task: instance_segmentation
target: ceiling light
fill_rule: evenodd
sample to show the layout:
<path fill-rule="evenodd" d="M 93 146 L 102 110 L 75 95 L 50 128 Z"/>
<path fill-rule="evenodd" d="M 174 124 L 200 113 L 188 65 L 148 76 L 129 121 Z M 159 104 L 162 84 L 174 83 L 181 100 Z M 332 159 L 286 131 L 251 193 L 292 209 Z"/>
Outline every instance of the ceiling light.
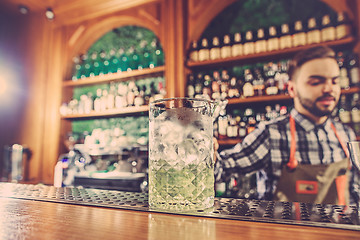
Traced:
<path fill-rule="evenodd" d="M 27 6 L 23 5 L 19 5 L 18 8 L 20 13 L 25 15 L 26 14 L 30 11 L 29 10 Z"/>
<path fill-rule="evenodd" d="M 51 8 L 47 8 L 46 12 L 45 13 L 47 19 L 49 20 L 53 20 L 55 17 L 55 15 L 52 9 Z"/>

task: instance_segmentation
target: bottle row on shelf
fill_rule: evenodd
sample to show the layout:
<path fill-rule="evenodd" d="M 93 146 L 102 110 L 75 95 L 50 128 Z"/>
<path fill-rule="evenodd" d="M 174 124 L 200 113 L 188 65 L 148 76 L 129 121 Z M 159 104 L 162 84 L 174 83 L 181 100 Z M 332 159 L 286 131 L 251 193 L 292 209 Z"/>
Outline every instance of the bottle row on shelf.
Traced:
<path fill-rule="evenodd" d="M 360 137 L 360 93 L 355 93 L 351 95 L 342 95 L 340 99 L 339 103 L 337 107 L 333 113 L 335 118 L 337 118 L 342 122 L 352 127 L 355 132 L 356 135 Z"/>
<path fill-rule="evenodd" d="M 216 100 L 221 99 L 225 99 L 245 97 L 269 95 L 281 94 L 285 94 L 287 90 L 287 83 L 289 79 L 287 72 L 288 65 L 288 61 L 281 61 L 276 63 L 272 62 L 247 66 L 236 66 L 231 69 L 225 69 L 215 70 L 211 72 L 198 72 L 189 74 L 187 82 L 187 96 L 190 97 L 212 99 Z"/>
<path fill-rule="evenodd" d="M 257 109 L 251 108 L 247 108 L 243 111 L 238 109 L 234 109 L 231 111 L 226 111 L 226 109 L 222 109 L 219 116 L 217 120 L 214 124 L 214 137 L 221 140 L 228 139 L 241 139 L 254 130 L 257 124 L 261 121 L 266 121 L 271 120 L 281 115 L 285 115 L 289 112 L 289 107 L 284 105 L 276 104 L 273 106 L 269 105 L 264 108 L 262 107 Z"/>
<path fill-rule="evenodd" d="M 257 124 L 262 121 L 268 121 L 277 118 L 278 116 L 285 115 L 291 110 L 292 106 L 276 104 L 274 105 L 267 105 L 264 109 L 263 107 L 255 108 L 247 108 L 243 111 L 236 108 L 227 112 L 225 108 L 221 110 L 220 115 L 214 125 L 214 136 L 220 140 L 231 139 L 241 139 L 254 130 Z M 352 127 L 356 135 L 360 137 L 360 104 L 359 93 L 356 93 L 348 95 L 342 95 L 338 105 L 334 111 L 332 117 Z"/>
<path fill-rule="evenodd" d="M 63 103 L 60 109 L 60 114 L 63 116 L 74 114 L 88 114 L 93 112 L 100 113 L 110 110 L 120 110 L 127 107 L 148 105 L 153 100 L 164 98 L 166 94 L 164 77 L 152 77 L 150 78 L 140 79 L 136 81 L 132 80 L 127 82 L 121 82 L 117 83 L 113 82 L 100 89 L 95 86 L 89 90 L 87 87 L 84 91 L 78 94 L 80 96 L 72 98 L 68 103 Z"/>
<path fill-rule="evenodd" d="M 72 80 L 75 81 L 79 79 L 101 75 L 135 70 L 139 70 L 147 68 L 152 68 L 164 65 L 164 56 L 162 48 L 157 39 L 153 39 L 149 44 L 146 40 L 141 40 L 138 46 L 132 46 L 127 49 L 120 47 L 117 49 L 114 48 L 108 51 L 103 50 L 99 52 L 93 51 L 74 57 L 73 62 Z"/>
<path fill-rule="evenodd" d="M 199 41 L 193 41 L 190 48 L 188 58 L 190 62 L 195 62 L 220 59 L 267 52 L 312 44 L 338 40 L 351 36 L 352 32 L 352 24 L 345 12 L 338 12 L 335 20 L 328 14 L 324 15 L 320 20 L 313 17 L 303 21 L 299 20 L 294 22 L 293 24 L 285 23 L 280 26 L 272 26 L 267 29 L 261 28 L 254 31 L 249 30 L 245 32 L 238 32 L 234 34 L 227 34 L 223 36 L 215 36 L 211 39 L 203 38 Z"/>
<path fill-rule="evenodd" d="M 287 86 L 289 79 L 288 72 L 289 60 L 283 60 L 278 62 L 268 62 L 251 65 L 235 66 L 230 69 L 223 69 L 206 72 L 201 71 L 189 74 L 187 82 L 187 96 L 190 97 L 212 99 L 222 99 L 270 95 L 287 94 Z M 359 86 L 360 81 L 358 59 L 357 55 L 352 52 L 345 52 L 339 51 L 336 56 L 340 69 L 340 85 L 342 89 Z"/>

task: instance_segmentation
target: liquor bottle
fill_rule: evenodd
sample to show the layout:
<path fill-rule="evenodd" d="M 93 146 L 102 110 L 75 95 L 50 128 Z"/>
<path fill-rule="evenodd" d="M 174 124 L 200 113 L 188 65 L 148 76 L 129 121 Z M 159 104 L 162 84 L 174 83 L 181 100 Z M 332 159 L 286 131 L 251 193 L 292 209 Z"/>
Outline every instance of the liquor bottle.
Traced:
<path fill-rule="evenodd" d="M 130 46 L 128 50 L 127 49 L 128 65 L 129 65 L 127 71 L 131 71 L 137 69 L 137 66 L 138 62 L 137 64 L 138 57 L 136 53 L 135 54 L 135 50 L 134 46 Z"/>
<path fill-rule="evenodd" d="M 237 82 L 238 82 L 236 78 L 236 77 L 232 76 L 234 77 L 231 77 L 230 82 L 228 93 L 228 98 L 239 98 L 240 96 L 239 87 L 238 89 Z"/>
<path fill-rule="evenodd" d="M 210 75 L 207 74 L 205 75 L 204 76 L 202 90 L 202 94 L 203 98 L 210 100 L 211 100 L 211 94 L 212 96 L 211 89 L 211 83 L 212 83 Z"/>
<path fill-rule="evenodd" d="M 243 89 L 243 96 L 245 97 L 249 97 L 254 96 L 254 88 L 252 84 L 254 78 L 252 74 L 250 69 L 245 69 L 244 72 L 245 84 L 244 82 Z"/>
<path fill-rule="evenodd" d="M 109 92 L 108 91 L 107 102 L 107 109 L 113 109 L 115 106 L 115 101 L 116 91 L 116 87 L 114 83 L 110 83 Z"/>
<path fill-rule="evenodd" d="M 272 110 L 270 105 L 266 105 L 268 106 L 265 106 L 265 117 L 266 121 L 268 121 L 272 120 Z"/>
<path fill-rule="evenodd" d="M 322 42 L 331 41 L 335 40 L 336 39 L 336 35 L 335 28 L 332 23 L 329 15 L 325 15 L 322 17 L 321 32 L 321 38 Z"/>
<path fill-rule="evenodd" d="M 288 111 L 287 112 L 287 107 L 285 106 L 281 106 L 280 111 L 280 116 L 282 116 L 286 115 Z"/>
<path fill-rule="evenodd" d="M 146 40 L 142 40 L 140 44 L 141 52 L 139 52 L 140 61 L 143 68 L 150 68 L 150 64 L 152 63 L 153 64 L 153 62 L 151 58 L 151 49 L 149 44 Z M 153 66 L 155 65 L 151 65 Z"/>
<path fill-rule="evenodd" d="M 256 126 L 256 122 L 255 117 L 251 115 L 251 116 L 248 117 L 247 132 L 247 134 L 249 134 L 253 131 L 254 131 Z"/>
<path fill-rule="evenodd" d="M 166 94 L 166 91 L 164 79 L 163 77 L 157 77 L 158 90 L 158 94 L 155 95 L 155 99 L 158 100 L 156 99 L 161 99 L 165 98 Z"/>
<path fill-rule="evenodd" d="M 351 109 L 347 100 L 346 95 L 342 95 L 340 98 L 339 109 L 339 113 L 338 111 L 340 121 L 345 124 L 349 124 L 351 121 Z"/>
<path fill-rule="evenodd" d="M 226 113 L 226 109 L 224 108 L 222 109 L 221 109 L 219 114 L 218 123 L 219 139 L 226 139 L 227 137 L 228 118 L 228 117 Z"/>
<path fill-rule="evenodd" d="M 269 32 L 268 36 L 269 35 L 267 42 L 267 50 L 270 51 L 274 51 L 279 49 L 279 40 L 276 28 L 275 26 L 270 26 L 268 32 Z"/>
<path fill-rule="evenodd" d="M 195 62 L 199 61 L 199 51 L 197 41 L 192 41 L 189 55 L 189 60 Z"/>
<path fill-rule="evenodd" d="M 119 83 L 117 87 L 117 93 L 115 97 L 115 107 L 116 109 L 120 109 L 126 107 L 127 105 L 127 98 L 126 100 L 127 92 L 127 86 L 125 84 L 121 83 Z"/>
<path fill-rule="evenodd" d="M 243 50 L 242 37 L 240 32 L 234 34 L 234 42 L 231 48 L 232 51 L 231 52 L 232 57 L 243 55 Z"/>
<path fill-rule="evenodd" d="M 89 94 L 88 92 L 86 96 L 88 97 L 85 99 L 84 108 L 84 113 L 88 114 L 89 113 L 93 110 L 94 104 L 93 99 L 93 95 L 90 91 Z"/>
<path fill-rule="evenodd" d="M 245 41 L 243 45 L 243 51 L 244 55 L 254 54 L 255 50 L 253 35 L 252 31 L 247 31 L 245 35 Z"/>
<path fill-rule="evenodd" d="M 127 106 L 134 106 L 135 94 L 135 92 L 137 89 L 135 82 L 136 81 L 129 81 L 127 88 L 128 88 L 127 91 L 127 97 L 126 95 L 127 101 Z"/>
<path fill-rule="evenodd" d="M 144 97 L 144 93 L 145 95 L 143 88 L 140 89 L 137 85 L 136 88 L 134 90 L 134 94 L 135 96 L 134 101 L 134 105 L 136 106 L 140 106 L 144 105 L 145 102 Z"/>
<path fill-rule="evenodd" d="M 340 87 L 343 89 L 348 89 L 350 86 L 350 81 L 348 75 L 347 69 L 345 65 L 345 58 L 343 52 L 339 51 L 340 52 L 337 52 L 336 58 L 340 69 L 340 73 L 339 77 L 340 83 Z"/>
<path fill-rule="evenodd" d="M 265 37 L 265 33 L 263 28 L 259 28 L 257 32 L 257 36 L 256 40 L 254 44 L 255 52 L 256 53 L 266 52 L 267 50 L 266 46 L 267 41 Z"/>
<path fill-rule="evenodd" d="M 360 136 L 360 102 L 359 93 L 354 93 L 352 97 L 352 101 L 351 105 L 352 107 L 351 111 L 352 127 L 355 132 L 356 135 L 359 136 Z"/>
<path fill-rule="evenodd" d="M 214 71 L 213 74 L 212 89 L 212 99 L 217 100 L 219 100 L 221 97 L 220 88 L 221 82 L 220 73 L 218 71 Z"/>
<path fill-rule="evenodd" d="M 163 49 L 160 43 L 157 39 L 154 39 L 155 45 L 156 46 L 155 49 L 155 66 L 163 66 L 164 64 L 164 54 Z"/>
<path fill-rule="evenodd" d="M 282 24 L 281 27 L 281 35 L 279 39 L 280 47 L 280 49 L 291 48 L 292 46 L 292 38 L 290 32 L 289 25 L 287 24 Z"/>
<path fill-rule="evenodd" d="M 242 119 L 239 124 L 239 130 L 238 135 L 240 139 L 241 137 L 241 139 L 245 137 L 247 133 L 246 124 Z"/>
<path fill-rule="evenodd" d="M 219 38 L 215 36 L 214 38 L 213 36 L 212 44 L 210 50 L 210 60 L 220 59 L 218 58 L 222 57 L 220 55 L 220 45 Z"/>
<path fill-rule="evenodd" d="M 277 83 L 280 95 L 281 94 L 286 94 L 287 92 L 288 83 L 290 79 L 288 78 L 290 78 L 288 74 L 288 61 L 280 61 L 278 65 L 279 73 L 277 80 Z"/>
<path fill-rule="evenodd" d="M 82 66 L 80 62 L 80 57 L 77 56 L 73 58 L 73 64 L 74 68 L 73 66 L 72 76 L 72 80 L 75 81 L 81 78 L 81 70 Z"/>
<path fill-rule="evenodd" d="M 94 101 L 94 111 L 97 112 L 101 112 L 102 109 L 101 108 L 102 91 L 102 90 L 103 89 L 98 88 L 96 91 L 96 97 Z"/>
<path fill-rule="evenodd" d="M 101 110 L 102 111 L 106 111 L 108 108 L 108 91 L 107 89 L 103 89 L 102 91 L 102 95 L 100 100 L 101 108 L 100 106 Z"/>
<path fill-rule="evenodd" d="M 351 35 L 351 24 L 347 14 L 344 12 L 338 12 L 337 14 L 337 18 L 335 30 L 336 34 L 336 39 L 341 39 L 347 37 Z"/>
<path fill-rule="evenodd" d="M 89 72 L 89 77 L 93 77 L 99 75 L 99 65 L 100 67 L 98 60 L 98 55 L 96 51 L 95 51 L 91 53 L 89 59 L 89 63 L 90 67 Z"/>
<path fill-rule="evenodd" d="M 275 80 L 275 76 L 277 72 L 277 64 L 272 63 L 274 62 L 269 62 L 269 63 L 264 65 L 264 74 L 266 78 L 266 80 L 265 84 L 266 90 L 265 91 L 266 95 L 274 95 L 278 94 L 279 90 Z"/>
<path fill-rule="evenodd" d="M 122 72 L 127 71 L 128 67 L 128 58 L 125 52 L 125 49 L 123 48 L 119 48 L 117 52 L 117 57 L 119 61 L 118 60 L 117 72 Z"/>
<path fill-rule="evenodd" d="M 348 63 L 348 71 L 350 74 L 350 85 L 353 87 L 359 86 L 360 82 L 359 69 L 358 61 L 358 57 L 355 53 L 351 53 L 349 56 Z"/>
<path fill-rule="evenodd" d="M 293 42 L 293 47 L 296 47 L 306 45 L 306 34 L 303 28 L 302 22 L 300 21 L 296 21 L 294 25 Z"/>
<path fill-rule="evenodd" d="M 158 91 L 157 91 L 154 79 L 152 78 L 150 85 L 150 93 L 151 91 L 150 96 L 149 103 L 153 102 L 155 99 L 155 95 L 157 95 Z"/>
<path fill-rule="evenodd" d="M 141 63 L 141 58 L 139 52 L 139 50 L 138 49 L 134 47 L 134 53 L 132 59 L 135 71 L 136 69 L 141 70 L 143 69 L 142 61 Z"/>
<path fill-rule="evenodd" d="M 103 63 L 104 67 L 104 74 L 108 74 L 111 73 L 110 64 L 110 60 L 109 62 L 110 56 L 110 50 L 109 52 L 105 52 L 105 58 Z"/>
<path fill-rule="evenodd" d="M 116 50 L 117 49 L 113 48 L 111 50 L 110 48 L 109 55 L 109 59 L 108 57 L 109 64 L 108 69 L 108 73 L 116 73 L 117 71 L 117 63 Z"/>
<path fill-rule="evenodd" d="M 89 74 L 90 67 L 88 63 L 88 54 L 82 54 L 80 57 L 80 64 L 82 65 L 81 69 L 80 76 L 81 79 L 85 78 L 90 75 Z"/>
<path fill-rule="evenodd" d="M 148 80 L 145 86 L 144 84 L 142 88 L 143 89 L 144 95 L 144 105 L 149 105 L 151 96 L 151 89 L 149 83 L 148 85 Z"/>
<path fill-rule="evenodd" d="M 193 97 L 197 98 L 201 98 L 202 96 L 202 81 L 203 77 L 202 73 L 198 73 L 195 80 L 195 96 Z"/>
<path fill-rule="evenodd" d="M 307 44 L 321 43 L 321 34 L 319 28 L 317 24 L 316 19 L 315 17 L 311 17 L 313 18 L 309 18 L 308 23 L 307 40 Z"/>
<path fill-rule="evenodd" d="M 208 44 L 208 40 L 205 38 L 203 38 L 201 42 L 201 46 L 199 50 L 199 61 L 205 61 L 210 59 L 210 53 Z"/>
<path fill-rule="evenodd" d="M 97 62 L 99 63 L 99 74 L 97 75 L 102 75 L 106 74 L 106 69 L 107 71 L 105 64 L 104 65 L 106 58 L 106 53 L 103 49 L 102 51 L 100 51 Z"/>
<path fill-rule="evenodd" d="M 227 137 L 233 139 L 238 137 L 238 133 L 239 127 L 237 123 L 236 122 L 236 118 L 235 120 L 234 116 L 228 115 L 228 122 L 227 133 Z"/>
<path fill-rule="evenodd" d="M 91 64 L 91 58 L 90 58 L 88 53 L 83 55 L 83 61 L 82 59 L 83 63 L 82 62 L 83 66 L 83 71 L 84 69 L 82 76 L 82 78 L 87 77 L 89 77 L 91 72 L 91 67 L 90 62 Z"/>
<path fill-rule="evenodd" d="M 226 99 L 228 96 L 229 82 L 229 78 L 228 71 L 226 70 L 222 70 L 221 75 L 221 80 L 220 89 L 221 95 L 221 99 Z"/>
<path fill-rule="evenodd" d="M 195 94 L 195 89 L 194 85 L 195 83 L 195 79 L 193 74 L 189 74 L 188 76 L 187 87 L 187 97 L 192 98 L 194 98 Z"/>
<path fill-rule="evenodd" d="M 265 87 L 265 82 L 263 77 L 259 68 L 255 68 L 254 71 L 254 78 L 252 82 L 253 87 L 254 91 L 254 95 L 257 96 L 262 96 L 264 95 Z"/>
<path fill-rule="evenodd" d="M 223 39 L 222 45 L 221 48 L 221 58 L 224 59 L 231 57 L 231 42 L 230 35 L 225 35 Z"/>

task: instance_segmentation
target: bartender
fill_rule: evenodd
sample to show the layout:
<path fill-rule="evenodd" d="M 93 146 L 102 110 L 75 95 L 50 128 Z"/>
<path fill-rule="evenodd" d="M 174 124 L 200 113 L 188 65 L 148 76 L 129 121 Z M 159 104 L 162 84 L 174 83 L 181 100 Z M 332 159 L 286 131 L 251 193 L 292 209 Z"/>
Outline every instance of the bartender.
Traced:
<path fill-rule="evenodd" d="M 267 122 L 260 122 L 254 131 L 247 135 L 243 141 L 232 148 L 223 151 L 218 154 L 215 166 L 215 177 L 217 182 L 225 181 L 233 173 L 243 174 L 256 171 L 258 177 L 257 186 L 260 199 L 327 204 L 334 204 L 345 205 L 354 203 L 359 201 L 359 178 L 353 170 L 349 158 L 349 154 L 345 143 L 355 140 L 355 134 L 349 127 L 331 118 L 331 114 L 339 100 L 341 92 L 339 75 L 340 71 L 333 50 L 324 46 L 320 46 L 307 49 L 298 53 L 290 63 L 289 68 L 289 78 L 288 91 L 294 102 L 294 107 L 289 114 Z"/>

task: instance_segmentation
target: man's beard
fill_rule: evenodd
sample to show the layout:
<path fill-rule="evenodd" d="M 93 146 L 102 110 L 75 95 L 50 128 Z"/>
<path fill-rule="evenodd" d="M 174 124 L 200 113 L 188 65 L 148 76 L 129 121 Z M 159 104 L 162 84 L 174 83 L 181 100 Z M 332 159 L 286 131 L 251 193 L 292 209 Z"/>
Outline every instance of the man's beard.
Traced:
<path fill-rule="evenodd" d="M 301 105 L 312 114 L 318 117 L 329 116 L 330 116 L 335 107 L 335 104 L 334 107 L 331 109 L 326 109 L 322 110 L 320 109 L 316 106 L 316 102 L 325 97 L 333 97 L 332 95 L 328 94 L 326 94 L 320 97 L 313 101 L 309 99 L 301 97 L 301 96 L 298 92 L 298 98 Z M 336 98 L 335 99 L 336 101 Z"/>

